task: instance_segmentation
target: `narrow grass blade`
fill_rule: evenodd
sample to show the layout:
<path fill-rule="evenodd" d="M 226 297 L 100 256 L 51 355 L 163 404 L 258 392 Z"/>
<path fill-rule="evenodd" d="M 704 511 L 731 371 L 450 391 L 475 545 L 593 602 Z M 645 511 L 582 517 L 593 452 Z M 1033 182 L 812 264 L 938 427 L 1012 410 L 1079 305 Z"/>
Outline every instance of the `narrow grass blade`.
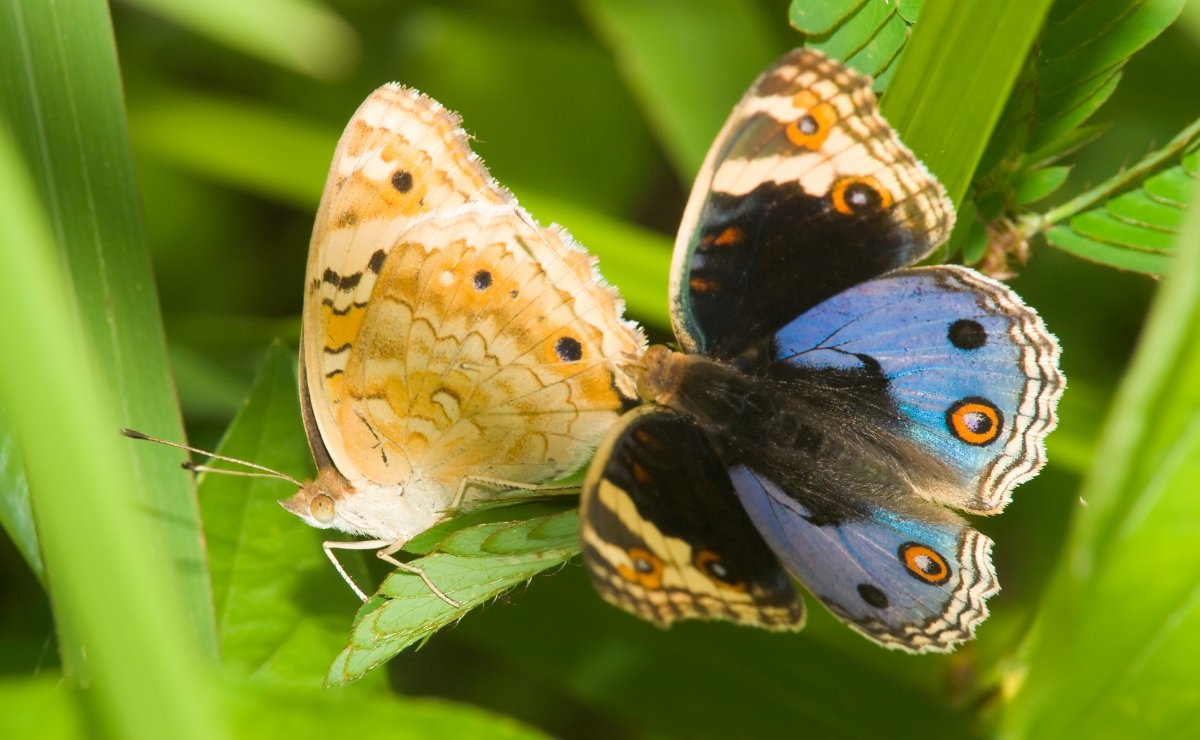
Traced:
<path fill-rule="evenodd" d="M 73 678 L 90 683 L 91 715 L 105 736 L 149 740 L 223 737 L 223 722 L 214 707 L 210 673 L 179 598 L 179 569 L 156 534 L 157 520 L 144 512 L 146 497 L 118 433 L 118 405 L 97 353 L 91 352 L 80 303 L 72 292 L 66 270 L 13 140 L 0 126 L 0 200 L 12 209 L 0 223 L 0 243 L 22 246 L 7 253 L 5 266 L 9 287 L 0 293 L 0 315 L 22 318 L 9 324 L 5 341 L 21 349 L 21 360 L 0 366 L 0 401 L 14 426 L 22 448 L 57 625 L 64 648 L 64 664 Z"/>
<path fill-rule="evenodd" d="M 164 339 L 142 226 L 125 123 L 123 99 L 107 5 L 99 0 L 66 0 L 50 3 L 33 0 L 18 0 L 0 5 L 0 93 L 20 151 L 25 151 L 60 254 L 69 270 L 72 296 L 82 311 L 83 330 L 97 361 L 100 382 L 112 391 L 117 407 L 114 423 L 103 433 L 116 439 L 117 428 L 125 425 L 167 439 L 182 439 L 183 434 L 168 368 Z M 191 626 L 179 639 L 194 642 L 214 656 L 216 641 L 208 581 L 199 534 L 197 503 L 189 478 L 178 471 L 179 453 L 126 442 L 112 450 L 132 472 L 128 488 L 138 499 L 142 533 L 178 572 L 172 590 L 159 598 L 183 604 Z"/>

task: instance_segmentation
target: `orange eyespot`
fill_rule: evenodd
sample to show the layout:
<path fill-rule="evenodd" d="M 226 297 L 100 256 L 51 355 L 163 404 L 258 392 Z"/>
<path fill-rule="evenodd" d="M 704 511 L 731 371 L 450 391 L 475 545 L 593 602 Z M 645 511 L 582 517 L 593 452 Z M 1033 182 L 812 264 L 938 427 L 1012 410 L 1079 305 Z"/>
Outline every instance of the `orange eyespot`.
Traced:
<path fill-rule="evenodd" d="M 940 585 L 949 580 L 951 573 L 948 565 L 943 557 L 930 547 L 914 542 L 909 542 L 900 546 L 898 553 L 900 559 L 910 574 L 919 580 L 934 585 Z"/>
<path fill-rule="evenodd" d="M 844 177 L 835 183 L 830 195 L 834 208 L 843 215 L 865 215 L 890 208 L 893 202 L 892 194 L 873 177 L 867 176 Z"/>
<path fill-rule="evenodd" d="M 621 577 L 631 582 L 636 583 L 649 590 L 659 590 L 662 586 L 664 565 L 661 559 L 644 549 L 640 548 L 630 548 L 627 552 L 630 561 L 628 565 L 624 564 L 618 565 L 618 571 Z"/>
<path fill-rule="evenodd" d="M 309 503 L 309 511 L 314 520 L 321 524 L 328 524 L 332 522 L 336 515 L 336 508 L 334 500 L 328 494 L 320 493 L 313 497 Z"/>
<path fill-rule="evenodd" d="M 696 553 L 693 559 L 694 565 L 720 587 L 740 592 L 746 592 L 746 585 L 740 581 L 735 581 L 720 555 L 710 550 L 701 550 Z"/>
<path fill-rule="evenodd" d="M 829 103 L 821 103 L 810 107 L 800 105 L 800 94 L 793 99 L 793 104 L 800 108 L 806 108 L 805 112 L 798 118 L 788 124 L 785 131 L 790 142 L 797 146 L 812 151 L 819 150 L 828 137 L 837 119 L 837 113 Z"/>
<path fill-rule="evenodd" d="M 1002 427 L 1002 414 L 991 402 L 981 398 L 968 398 L 955 403 L 946 413 L 948 429 L 961 441 L 974 445 L 985 445 L 993 441 L 999 434 Z"/>

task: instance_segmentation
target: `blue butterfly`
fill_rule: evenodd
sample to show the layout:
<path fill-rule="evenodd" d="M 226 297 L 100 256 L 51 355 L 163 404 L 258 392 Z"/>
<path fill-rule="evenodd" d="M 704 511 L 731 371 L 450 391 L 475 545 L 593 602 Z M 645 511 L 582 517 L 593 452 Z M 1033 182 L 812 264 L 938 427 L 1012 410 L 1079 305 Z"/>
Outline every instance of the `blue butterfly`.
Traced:
<path fill-rule="evenodd" d="M 909 267 L 946 241 L 955 216 L 941 186 L 880 118 L 868 79 L 811 50 L 797 50 L 781 58 L 754 83 L 717 137 L 692 192 L 677 241 L 672 269 L 672 319 L 682 352 L 652 346 L 634 370 L 646 404 L 625 415 L 602 443 L 584 486 L 581 510 L 584 559 L 598 591 L 609 601 L 662 627 L 683 618 L 714 618 L 782 630 L 799 629 L 805 618 L 797 580 L 841 619 L 880 644 L 912 651 L 944 651 L 973 636 L 999 586 L 990 557 L 992 542 L 950 509 L 989 515 L 1004 509 L 1015 486 L 1035 475 L 1045 464 L 1043 439 L 1056 425 L 1055 407 L 1066 381 L 1058 368 L 1059 346 L 1036 313 L 1007 287 L 963 266 Z"/>

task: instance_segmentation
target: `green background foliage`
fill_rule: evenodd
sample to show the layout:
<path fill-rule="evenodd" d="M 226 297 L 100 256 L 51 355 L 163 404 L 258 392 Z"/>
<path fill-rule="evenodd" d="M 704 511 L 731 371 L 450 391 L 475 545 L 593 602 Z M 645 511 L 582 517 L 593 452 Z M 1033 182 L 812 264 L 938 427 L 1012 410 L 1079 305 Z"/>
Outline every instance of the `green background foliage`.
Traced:
<path fill-rule="evenodd" d="M 860 0 L 578 0 L 574 3 L 350 0 L 122 0 L 6 0 L 0 7 L 0 244 L 8 352 L 0 370 L 0 737 L 320 737 L 382 733 L 396 737 L 772 737 L 1044 737 L 1195 736 L 1200 734 L 1200 497 L 1200 218 L 1195 120 L 1200 111 L 1200 5 L 1179 0 L 1024 0 L 1002 3 Z M 198 488 L 177 466 L 183 453 L 117 438 L 121 425 L 221 450 L 305 478 L 313 473 L 299 418 L 294 360 L 308 232 L 333 147 L 345 121 L 374 86 L 398 79 L 460 112 L 490 170 L 544 223 L 560 222 L 591 250 L 655 340 L 669 341 L 665 292 L 673 232 L 707 145 L 750 81 L 776 56 L 804 41 L 875 75 L 885 114 L 960 206 L 959 224 L 942 258 L 1017 272 L 1012 284 L 1060 337 L 1069 384 L 1043 475 L 1022 487 L 1004 515 L 977 522 L 993 540 L 1002 590 L 976 640 L 948 656 L 908 656 L 877 648 L 812 603 L 806 631 L 788 636 L 708 623 L 658 630 L 602 603 L 579 566 L 570 499 L 483 511 L 422 536 L 409 547 L 453 594 L 482 605 L 464 616 L 370 558 L 344 557 L 353 577 L 382 591 L 361 607 L 320 553 L 324 537 L 273 503 L 292 492 L 283 481 L 206 476 Z"/>

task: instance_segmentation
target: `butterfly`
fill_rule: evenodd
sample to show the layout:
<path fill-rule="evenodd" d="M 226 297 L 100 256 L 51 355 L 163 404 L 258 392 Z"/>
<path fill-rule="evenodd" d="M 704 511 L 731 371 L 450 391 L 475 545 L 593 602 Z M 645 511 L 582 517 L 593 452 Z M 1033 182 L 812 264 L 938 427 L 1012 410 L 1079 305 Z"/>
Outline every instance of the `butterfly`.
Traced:
<path fill-rule="evenodd" d="M 688 618 L 720 619 L 778 630 L 799 630 L 806 617 L 796 580 L 843 621 L 877 643 L 913 652 L 944 651 L 973 636 L 999 586 L 990 557 L 992 542 L 955 513 L 994 514 L 1006 507 L 1013 488 L 1045 465 L 1044 438 L 1056 425 L 1055 406 L 1066 382 L 1058 367 L 1060 348 L 1037 314 L 1009 288 L 964 266 L 909 267 L 947 240 L 955 212 L 940 185 L 879 116 L 869 79 L 809 49 L 782 56 L 758 78 L 735 108 L 711 147 L 687 204 L 675 246 L 670 294 L 672 325 L 682 352 L 654 345 L 636 366 L 635 378 L 644 404 L 611 428 L 587 474 L 581 500 L 583 557 L 595 587 L 611 603 L 663 627 Z"/>
<path fill-rule="evenodd" d="M 541 227 L 489 174 L 472 150 L 456 115 L 417 91 L 392 83 L 373 92 L 351 118 L 337 146 L 314 225 L 307 266 L 299 371 L 303 419 L 318 475 L 281 505 L 311 525 L 368 537 L 365 541 L 324 543 L 327 555 L 362 599 L 367 598 L 339 566 L 333 549 L 371 549 L 396 566 L 425 575 L 392 555 L 414 536 L 446 518 L 473 482 L 498 491 L 563 477 L 585 465 L 603 434 L 636 399 L 636 387 L 617 362 L 641 355 L 646 343 L 638 327 L 622 318 L 622 301 L 598 276 L 592 259 L 562 229 Z M 455 603 L 426 578 L 426 584 L 443 599 Z"/>

